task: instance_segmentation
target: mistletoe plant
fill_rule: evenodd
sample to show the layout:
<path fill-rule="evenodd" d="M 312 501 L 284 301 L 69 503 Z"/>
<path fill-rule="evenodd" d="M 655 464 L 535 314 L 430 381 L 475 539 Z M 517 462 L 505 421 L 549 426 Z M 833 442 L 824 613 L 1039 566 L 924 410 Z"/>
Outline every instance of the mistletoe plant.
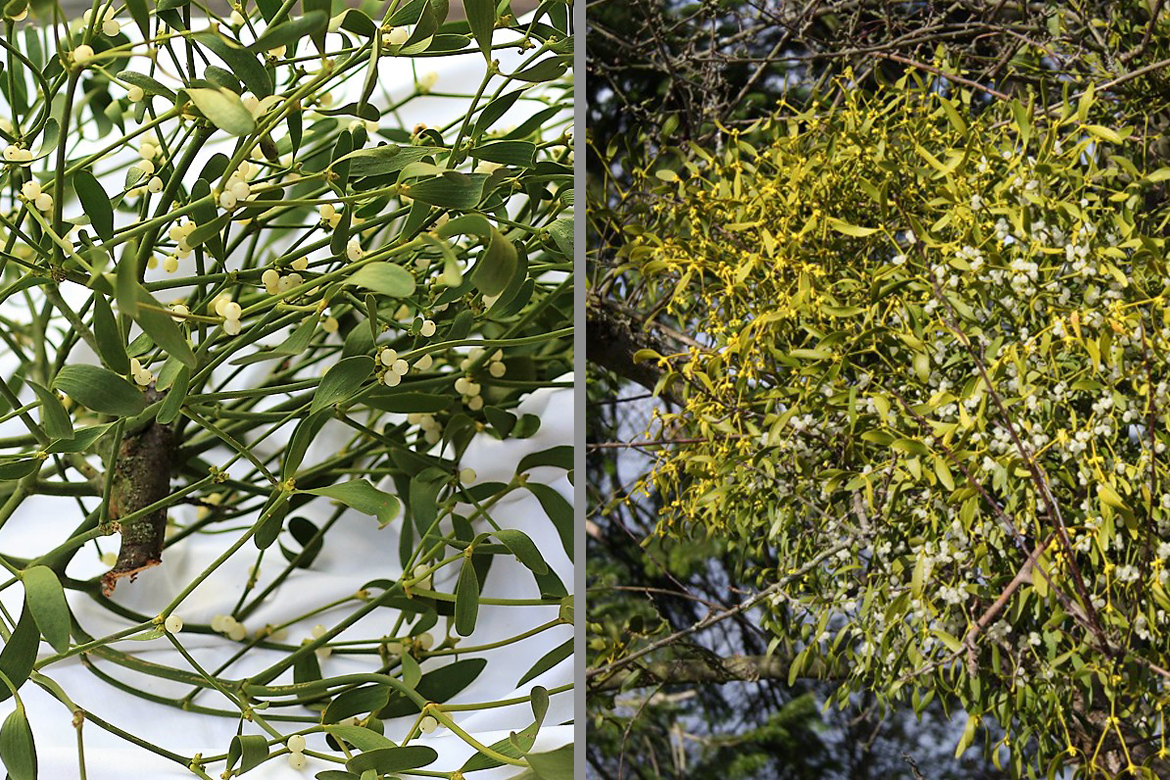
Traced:
<path fill-rule="evenodd" d="M 692 145 L 666 149 L 619 205 L 622 266 L 605 284 L 637 272 L 647 300 L 659 301 L 678 332 L 700 334 L 676 350 L 646 347 L 634 357 L 658 372 L 656 391 L 671 401 L 645 445 L 663 448 L 642 486 L 664 496 L 659 530 L 679 539 L 719 536 L 730 543 L 760 591 L 694 628 L 755 608 L 771 634 L 770 663 L 784 667 L 790 684 L 802 676 L 840 681 L 829 701 L 846 706 L 857 691 L 922 712 L 934 700 L 966 711 L 957 753 L 980 741 L 989 758 L 1021 777 L 1167 776 L 1166 710 L 1170 700 L 1170 474 L 1167 469 L 1170 323 L 1167 301 L 1165 168 L 1149 126 L 1119 125 L 1116 106 L 1092 88 L 1026 101 L 907 77 L 868 96 L 843 87 L 836 104 L 791 107 L 744 130 L 721 133 L 719 150 Z M 590 679 L 601 689 L 630 685 L 682 633 L 636 646 L 599 633 Z"/>
<path fill-rule="evenodd" d="M 328 732 L 330 750 L 308 752 L 337 766 L 330 778 L 413 771 L 434 762 L 434 750 L 409 743 L 442 724 L 477 750 L 460 771 L 542 762 L 526 759 L 553 692 L 531 688 L 533 712 L 510 740 L 483 746 L 457 725 L 451 712 L 514 705 L 514 700 L 443 706 L 484 668 L 483 650 L 509 646 L 523 658 L 525 639 L 572 622 L 571 596 L 527 534 L 500 524 L 492 508 L 517 491 L 536 495 L 571 556 L 571 507 L 554 489 L 526 479 L 533 466 L 569 467 L 564 447 L 530 455 L 509 482 L 481 482 L 460 460 L 473 437 L 531 437 L 541 420 L 509 411 L 530 391 L 557 386 L 570 369 L 572 221 L 570 6 L 550 1 L 520 24 L 505 1 L 466 0 L 466 20 L 449 20 L 446 0 L 371 3 L 355 9 L 321 0 L 234 4 L 226 18 L 191 0 L 96 2 L 80 19 L 66 19 L 62 7 L 15 0 L 4 6 L 3 157 L 0 203 L 0 424 L 0 525 L 29 522 L 22 509 L 35 496 L 65 497 L 77 511 L 68 539 L 32 560 L 0 552 L 7 588 L 24 590 L 23 611 L 0 619 L 2 696 L 17 702 L 0 733 L 0 755 L 13 778 L 35 774 L 36 754 L 19 690 L 31 680 L 75 712 L 75 725 L 92 722 L 207 776 L 212 764 L 228 778 L 281 755 L 296 769 L 306 764 L 306 736 Z M 169 705 L 253 723 L 260 729 L 198 756 L 178 756 L 76 707 L 52 677 L 54 663 L 79 655 L 109 683 L 150 698 L 116 678 L 118 666 L 187 683 L 192 694 Z M 284 625 L 247 626 L 248 618 L 296 569 L 310 567 L 341 516 L 368 514 L 398 535 L 386 554 L 405 574 L 354 584 L 354 595 L 333 604 L 304 603 L 304 615 Z M 534 574 L 533 598 L 487 600 L 501 606 L 550 605 L 559 617 L 492 645 L 470 646 L 487 569 L 498 555 L 515 556 Z M 175 593 L 159 615 L 138 614 L 115 600 L 144 569 L 167 564 L 169 551 L 212 532 L 232 538 L 222 555 Z M 183 623 L 184 599 L 202 583 L 214 583 L 232 555 L 249 555 L 282 573 L 262 585 L 253 573 L 233 610 L 206 624 Z M 223 634 L 243 655 L 261 647 L 281 659 L 245 678 L 199 665 L 183 646 L 190 633 Z M 476 82 L 441 92 L 426 62 L 455 55 L 480 64 Z M 76 615 L 77 600 L 89 597 L 130 622 L 117 633 L 93 637 Z M 188 662 L 173 667 L 139 661 L 123 640 L 166 637 Z M 282 640 L 286 626 L 339 606 L 349 613 L 302 645 Z M 341 631 L 380 608 L 398 616 L 380 636 L 339 641 Z M 370 660 L 367 674 L 330 677 L 320 659 L 332 652 Z M 105 551 L 105 576 L 80 580 L 65 574 L 73 559 Z M 305 458 L 328 422 L 349 432 L 339 447 Z M 568 655 L 568 643 L 543 658 L 527 658 L 522 685 Z M 457 104 L 449 122 L 405 126 L 417 104 L 436 112 Z M 297 511 L 334 502 L 330 520 L 318 526 Z M 197 519 L 180 526 L 167 511 L 184 503 L 198 506 Z M 200 702 L 203 690 L 226 696 L 227 709 Z M 435 585 L 450 571 L 458 585 L 444 593 Z M 393 97 L 386 85 L 413 81 L 413 88 Z M 396 732 L 382 720 L 410 716 Z M 36 660 L 42 639 L 54 653 Z"/>

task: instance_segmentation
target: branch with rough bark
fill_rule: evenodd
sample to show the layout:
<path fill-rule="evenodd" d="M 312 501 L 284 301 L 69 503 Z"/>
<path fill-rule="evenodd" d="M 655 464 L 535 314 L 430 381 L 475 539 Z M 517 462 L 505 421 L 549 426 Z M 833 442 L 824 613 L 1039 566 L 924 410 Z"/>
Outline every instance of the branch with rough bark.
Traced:
<path fill-rule="evenodd" d="M 113 487 L 110 498 L 109 516 L 121 534 L 121 543 L 116 564 L 102 578 L 103 594 L 112 595 L 119 579 L 127 577 L 132 579 L 143 570 L 159 564 L 165 542 L 166 508 L 158 509 L 132 522 L 119 522 L 121 518 L 131 515 L 167 497 L 170 491 L 170 481 L 175 445 L 173 427 L 154 421 L 139 431 L 125 437 L 122 441 L 114 464 Z M 151 387 L 146 394 L 149 401 L 161 400 L 165 395 Z"/>
<path fill-rule="evenodd" d="M 586 338 L 587 358 L 590 362 L 653 391 L 663 373 L 656 363 L 649 361 L 635 362 L 634 355 L 641 349 L 652 349 L 661 353 L 669 349 L 644 329 L 635 318 L 612 303 L 590 292 L 587 298 L 586 307 L 587 319 Z"/>

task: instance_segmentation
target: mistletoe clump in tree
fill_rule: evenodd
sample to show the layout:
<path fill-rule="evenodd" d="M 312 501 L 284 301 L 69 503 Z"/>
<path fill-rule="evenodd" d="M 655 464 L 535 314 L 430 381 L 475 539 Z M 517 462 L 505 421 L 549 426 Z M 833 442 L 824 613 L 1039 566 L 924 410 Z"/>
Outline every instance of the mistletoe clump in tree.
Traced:
<path fill-rule="evenodd" d="M 615 208 L 619 268 L 640 281 L 636 289 L 689 346 L 669 351 L 648 331 L 629 338 L 640 372 L 628 372 L 672 403 L 659 414 L 653 439 L 666 445 L 644 485 L 664 495 L 659 532 L 680 538 L 718 535 L 732 545 L 761 590 L 749 599 L 773 636 L 765 676 L 838 678 L 841 707 L 859 690 L 920 712 L 936 699 L 967 711 L 958 753 L 977 742 L 1016 774 L 1054 775 L 1070 765 L 1084 775 L 1165 776 L 1169 769 L 1163 710 L 1170 697 L 1170 374 L 1163 189 L 1170 170 L 1149 162 L 1146 130 L 1120 124 L 1092 86 L 1049 101 L 1015 99 L 981 86 L 905 78 L 868 94 L 841 87 L 836 101 L 816 101 L 719 136 L 717 144 L 662 145 L 657 163 L 639 171 Z M 635 651 L 598 636 L 593 684 L 634 684 L 642 658 L 670 638 Z"/>

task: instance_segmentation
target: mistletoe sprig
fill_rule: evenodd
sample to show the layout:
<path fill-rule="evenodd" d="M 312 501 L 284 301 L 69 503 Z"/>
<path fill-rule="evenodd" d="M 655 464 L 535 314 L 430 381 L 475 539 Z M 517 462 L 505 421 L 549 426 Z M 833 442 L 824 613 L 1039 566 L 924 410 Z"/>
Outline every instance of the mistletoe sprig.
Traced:
<path fill-rule="evenodd" d="M 465 21 L 449 20 L 447 2 L 424 0 L 332 12 L 328 2 L 235 4 L 226 17 L 190 1 L 95 3 L 80 19 L 68 20 L 59 6 L 15 1 L 4 6 L 0 194 L 0 338 L 11 358 L 0 370 L 0 422 L 13 432 L 0 440 L 0 524 L 19 523 L 30 496 L 68 496 L 77 508 L 77 527 L 64 543 L 32 560 L 0 552 L 9 579 L 0 588 L 24 588 L 24 609 L 1 620 L 0 672 L 18 706 L 0 735 L 0 755 L 13 777 L 35 766 L 33 739 L 18 691 L 29 679 L 77 711 L 52 675 L 54 663 L 83 654 L 94 674 L 124 691 L 154 699 L 119 678 L 119 668 L 163 676 L 192 686 L 176 707 L 253 722 L 261 730 L 194 758 L 136 741 L 204 777 L 217 762 L 228 777 L 280 756 L 299 769 L 311 757 L 345 767 L 337 777 L 418 769 L 433 776 L 434 750 L 411 743 L 438 727 L 449 729 L 477 750 L 460 772 L 512 764 L 523 768 L 554 691 L 530 685 L 533 716 L 512 740 L 483 746 L 458 725 L 459 712 L 513 705 L 514 700 L 445 704 L 479 675 L 491 651 L 523 652 L 525 639 L 572 624 L 572 596 L 528 535 L 499 521 L 499 502 L 523 492 L 539 499 L 571 559 L 571 506 L 555 490 L 528 478 L 534 466 L 571 467 L 563 447 L 526 457 L 508 482 L 485 482 L 460 461 L 473 437 L 529 438 L 541 420 L 513 411 L 524 393 L 570 384 L 557 379 L 571 370 L 572 156 L 571 8 L 552 2 L 523 24 L 497 3 L 467 0 Z M 306 604 L 304 613 L 282 625 L 258 626 L 248 620 L 297 568 L 310 568 L 339 519 L 354 511 L 396 531 L 399 577 L 360 583 L 341 601 Z M 116 594 L 186 540 L 213 532 L 233 537 L 224 554 L 184 586 L 158 615 L 138 614 L 119 603 Z M 229 556 L 250 552 L 257 560 L 235 608 L 204 625 L 184 620 L 184 601 L 196 587 L 222 576 Z M 552 608 L 556 616 L 503 641 L 469 642 L 481 605 Z M 480 595 L 489 566 L 500 554 L 518 558 L 532 574 L 532 598 L 490 599 Z M 90 636 L 64 592 L 90 597 L 130 622 L 113 635 Z M 204 669 L 183 646 L 191 632 L 220 635 L 240 648 L 230 664 Z M 188 663 L 163 668 L 137 659 L 126 640 L 166 637 Z M 443 85 L 431 63 L 458 55 L 482 58 L 479 83 Z M 386 634 L 361 640 L 338 635 L 365 615 L 388 609 L 397 616 Z M 279 651 L 281 660 L 246 678 L 233 673 L 234 663 L 254 648 Z M 77 555 L 99 555 L 109 568 L 104 577 L 79 582 L 64 573 Z M 366 675 L 329 675 L 331 653 L 370 660 Z M 568 645 L 526 663 L 521 686 L 568 656 Z M 306 457 L 329 421 L 349 432 L 341 446 Z M 421 106 L 451 118 L 408 127 L 405 118 Z M 297 510 L 335 501 L 329 520 L 314 524 Z M 86 711 L 79 717 L 136 742 L 129 731 Z M 287 630 L 315 623 L 309 642 L 290 645 Z M 196 519 L 181 525 L 167 510 L 195 504 Z M 307 749 L 313 734 L 328 734 L 330 751 Z M 414 74 L 412 89 L 392 93 L 404 72 Z M 457 572 L 453 591 L 435 589 L 446 573 Z M 270 582 L 257 577 L 261 564 L 281 570 Z M 42 639 L 55 653 L 36 661 Z M 295 683 L 275 682 L 291 669 Z"/>

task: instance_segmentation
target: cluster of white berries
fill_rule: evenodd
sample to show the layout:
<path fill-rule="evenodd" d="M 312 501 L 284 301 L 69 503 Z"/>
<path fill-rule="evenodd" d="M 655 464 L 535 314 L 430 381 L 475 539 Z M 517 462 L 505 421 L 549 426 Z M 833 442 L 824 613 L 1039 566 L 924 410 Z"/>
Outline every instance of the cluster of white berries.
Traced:
<path fill-rule="evenodd" d="M 306 746 L 306 741 L 303 735 L 295 734 L 287 739 L 285 744 L 290 752 L 288 760 L 290 767 L 296 770 L 302 770 L 307 764 L 307 760 L 303 752 Z"/>
<path fill-rule="evenodd" d="M 461 394 L 463 402 L 470 410 L 476 411 L 482 408 L 484 404 L 483 398 L 480 394 L 482 390 L 481 385 L 475 382 L 468 376 L 463 376 L 455 380 L 454 386 L 455 390 Z"/>
<path fill-rule="evenodd" d="M 456 391 L 461 394 L 464 403 L 471 411 L 477 411 L 483 407 L 484 401 L 481 395 L 482 387 L 469 376 L 463 376 L 456 380 L 454 386 Z M 499 378 L 505 375 L 506 371 L 502 351 L 498 350 L 489 357 L 487 364 L 487 371 L 492 377 Z M 475 348 L 469 352 L 468 356 L 461 362 L 460 369 L 466 372 L 470 370 L 472 365 L 481 358 L 486 351 L 481 348 Z"/>
<path fill-rule="evenodd" d="M 382 32 L 382 43 L 386 46 L 400 46 L 405 43 L 409 38 L 409 32 L 403 27 L 392 27 Z"/>
<path fill-rule="evenodd" d="M 1039 277 L 1039 265 L 1034 261 L 1019 257 L 1012 261 L 1011 269 L 1014 273 L 1011 278 L 1010 283 L 1014 292 L 1022 296 L 1030 296 L 1036 293 L 1035 285 Z"/>
<path fill-rule="evenodd" d="M 309 262 L 307 257 L 302 257 L 293 261 L 291 265 L 293 272 L 282 276 L 279 270 L 275 268 L 266 269 L 262 275 L 261 280 L 268 294 L 275 295 L 284 293 L 304 283 L 304 279 L 299 272 L 306 270 Z"/>
<path fill-rule="evenodd" d="M 224 318 L 223 329 L 229 335 L 238 335 L 241 330 L 240 318 L 242 314 L 242 307 L 237 303 L 233 301 L 231 295 L 227 293 L 223 293 L 214 300 L 214 310 L 217 315 Z"/>
<path fill-rule="evenodd" d="M 137 385 L 145 387 L 153 381 L 154 377 L 150 370 L 142 367 L 139 360 L 135 358 L 130 359 L 131 376 Z"/>
<path fill-rule="evenodd" d="M 1007 220 L 1001 217 L 996 221 L 995 229 L 996 239 L 1001 242 L 1010 237 L 1011 227 L 1007 221 Z"/>
<path fill-rule="evenodd" d="M 1089 448 L 1089 440 L 1093 438 L 1093 433 L 1086 430 L 1079 430 L 1073 435 L 1072 440 L 1065 444 L 1065 450 L 1069 457 L 1079 455 Z"/>
<path fill-rule="evenodd" d="M 180 259 L 185 259 L 193 252 L 187 240 L 197 227 L 193 221 L 185 221 L 171 226 L 168 231 L 168 237 L 176 243 L 175 251 L 164 259 L 163 268 L 168 273 L 175 273 L 178 269 Z M 157 265 L 157 259 L 152 256 L 148 261 L 148 267 L 153 268 Z"/>
<path fill-rule="evenodd" d="M 14 144 L 10 144 L 3 149 L 3 157 L 6 162 L 19 163 L 24 163 L 31 162 L 33 158 L 31 150 L 20 147 Z"/>
<path fill-rule="evenodd" d="M 1066 261 L 1073 264 L 1073 270 L 1078 273 L 1084 276 L 1090 276 L 1093 272 L 1093 268 L 1089 265 L 1088 258 L 1090 247 L 1088 244 L 1079 244 L 1072 240 L 1071 242 L 1064 245 Z"/>
<path fill-rule="evenodd" d="M 1005 641 L 1008 636 L 1011 632 L 1011 626 L 1006 620 L 999 620 L 988 629 L 987 634 L 989 641 L 997 643 Z"/>
<path fill-rule="evenodd" d="M 247 635 L 247 631 L 244 625 L 230 615 L 216 614 L 211 621 L 211 626 L 212 630 L 225 635 L 230 639 L 234 641 L 242 641 Z"/>
<path fill-rule="evenodd" d="M 146 161 L 152 161 L 158 158 L 161 152 L 161 148 L 155 140 L 150 137 L 145 137 L 140 144 L 138 150 L 140 159 Z M 148 166 L 145 170 L 153 170 L 153 166 Z"/>
<path fill-rule="evenodd" d="M 1112 408 L 1114 404 L 1114 400 L 1111 394 L 1103 394 L 1099 399 L 1092 404 L 1092 410 L 1094 414 L 1099 415 L 1105 414 L 1108 410 Z"/>
<path fill-rule="evenodd" d="M 105 18 L 107 8 L 97 10 L 97 20 L 100 24 L 100 28 L 103 34 L 109 37 L 117 36 L 121 30 L 121 25 L 115 18 Z M 88 28 L 94 17 L 94 11 L 91 9 L 85 11 L 82 16 L 82 21 L 83 27 Z"/>
<path fill-rule="evenodd" d="M 956 266 L 962 268 L 962 263 L 965 263 L 971 271 L 979 271 L 985 263 L 985 258 L 983 252 L 979 249 L 970 245 L 966 245 L 955 251 L 955 258 L 962 262 Z M 951 287 L 957 286 L 957 283 L 952 282 Z"/>
<path fill-rule="evenodd" d="M 1124 583 L 1131 583 L 1136 581 L 1140 575 L 1139 569 L 1133 565 L 1127 564 L 1116 567 L 1114 574 L 1118 581 Z"/>
<path fill-rule="evenodd" d="M 991 438 L 988 442 L 988 447 L 991 452 L 997 454 L 1003 454 L 1014 450 L 1014 443 L 1011 438 L 1011 433 L 1007 428 L 996 424 L 991 430 Z M 972 439 L 981 442 L 987 437 L 983 434 L 980 434 L 979 439 Z"/>
<path fill-rule="evenodd" d="M 442 435 L 442 426 L 433 415 L 420 413 L 412 413 L 407 416 L 407 422 L 412 425 L 417 425 L 422 429 L 424 436 L 424 440 L 429 444 L 434 444 L 438 442 Z"/>
<path fill-rule="evenodd" d="M 504 376 L 506 372 L 506 367 L 503 362 L 503 355 L 502 350 L 498 350 L 489 357 L 487 366 L 489 374 L 495 378 L 499 378 Z M 465 372 L 469 371 L 472 365 L 476 362 L 481 359 L 486 350 L 480 347 L 476 347 L 469 351 L 468 355 L 460 364 L 460 370 Z"/>
<path fill-rule="evenodd" d="M 21 192 L 24 199 L 35 206 L 40 212 L 48 212 L 52 210 L 54 201 L 52 196 L 47 193 L 43 192 L 40 184 L 34 180 L 29 180 L 22 185 Z"/>
<path fill-rule="evenodd" d="M 331 204 L 326 203 L 318 207 L 321 222 L 325 224 L 330 228 L 336 228 L 341 220 L 341 214 L 337 211 L 336 207 Z"/>
<path fill-rule="evenodd" d="M 222 192 L 218 196 L 218 203 L 224 209 L 229 211 L 235 208 L 239 202 L 247 199 L 251 194 L 251 189 L 247 179 L 258 171 L 258 166 L 248 161 L 243 161 L 237 170 L 231 173 Z"/>
<path fill-rule="evenodd" d="M 139 155 L 141 159 L 133 166 L 141 172 L 144 177 L 150 177 L 145 185 L 132 187 L 127 193 L 127 197 L 140 197 L 144 191 L 154 194 L 160 193 L 164 188 L 164 183 L 161 177 L 155 175 L 156 167 L 155 161 L 161 153 L 161 149 L 151 138 L 144 138 L 139 147 Z"/>
<path fill-rule="evenodd" d="M 939 596 L 946 604 L 954 606 L 966 602 L 967 595 L 965 591 L 959 588 L 948 586 L 942 586 L 939 591 Z"/>
<path fill-rule="evenodd" d="M 378 361 L 385 369 L 382 378 L 383 383 L 390 387 L 398 386 L 411 367 L 405 359 L 399 357 L 397 351 L 392 348 L 384 347 L 378 352 Z"/>

